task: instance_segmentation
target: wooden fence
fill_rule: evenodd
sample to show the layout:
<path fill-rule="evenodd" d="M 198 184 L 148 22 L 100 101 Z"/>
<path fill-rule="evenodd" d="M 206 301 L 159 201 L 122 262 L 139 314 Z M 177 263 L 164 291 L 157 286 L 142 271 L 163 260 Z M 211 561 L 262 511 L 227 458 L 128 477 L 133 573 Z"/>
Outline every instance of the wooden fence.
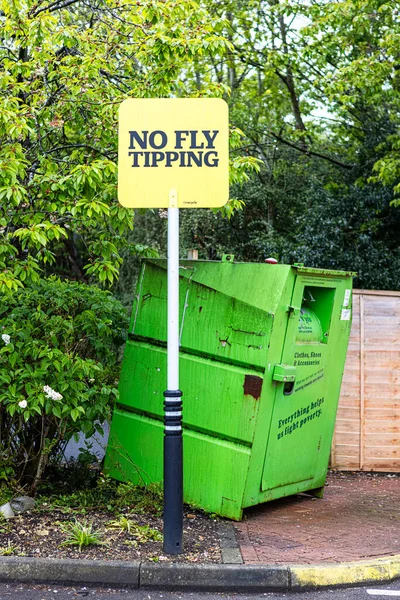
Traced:
<path fill-rule="evenodd" d="M 382 471 L 400 472 L 400 292 L 354 290 L 353 301 L 353 321 L 331 454 L 331 467 L 341 470 Z"/>

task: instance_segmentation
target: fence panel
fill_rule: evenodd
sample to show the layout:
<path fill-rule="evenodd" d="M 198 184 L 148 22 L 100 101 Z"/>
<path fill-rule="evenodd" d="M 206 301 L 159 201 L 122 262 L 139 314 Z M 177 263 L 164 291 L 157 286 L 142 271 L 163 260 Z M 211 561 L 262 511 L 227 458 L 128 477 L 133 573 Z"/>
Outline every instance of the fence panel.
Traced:
<path fill-rule="evenodd" d="M 342 470 L 381 471 L 400 472 L 400 292 L 354 290 L 353 299 L 353 321 L 343 380 L 331 455 L 331 467 Z"/>

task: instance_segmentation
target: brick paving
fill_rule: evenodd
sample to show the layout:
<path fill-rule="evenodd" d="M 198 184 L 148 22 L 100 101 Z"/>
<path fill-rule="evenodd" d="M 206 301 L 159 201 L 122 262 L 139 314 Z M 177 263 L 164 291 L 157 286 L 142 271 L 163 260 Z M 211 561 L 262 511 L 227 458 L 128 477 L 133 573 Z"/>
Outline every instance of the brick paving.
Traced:
<path fill-rule="evenodd" d="M 337 562 L 368 559 L 373 557 L 400 554 L 400 474 L 393 475 L 358 473 L 333 472 L 328 475 L 324 498 L 318 499 L 302 494 L 274 501 L 245 510 L 244 519 L 241 523 L 234 523 L 237 538 L 244 562 L 253 564 L 264 563 L 274 564 L 279 563 L 293 564 L 298 563 Z"/>

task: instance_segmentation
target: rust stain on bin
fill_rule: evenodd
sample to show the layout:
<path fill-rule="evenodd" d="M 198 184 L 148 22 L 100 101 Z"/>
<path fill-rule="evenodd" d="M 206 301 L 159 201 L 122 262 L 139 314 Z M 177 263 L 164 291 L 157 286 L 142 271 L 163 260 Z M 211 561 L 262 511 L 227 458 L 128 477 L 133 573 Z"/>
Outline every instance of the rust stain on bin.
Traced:
<path fill-rule="evenodd" d="M 253 396 L 256 400 L 260 398 L 262 388 L 263 380 L 261 377 L 250 375 L 246 375 L 244 382 L 244 394 Z"/>

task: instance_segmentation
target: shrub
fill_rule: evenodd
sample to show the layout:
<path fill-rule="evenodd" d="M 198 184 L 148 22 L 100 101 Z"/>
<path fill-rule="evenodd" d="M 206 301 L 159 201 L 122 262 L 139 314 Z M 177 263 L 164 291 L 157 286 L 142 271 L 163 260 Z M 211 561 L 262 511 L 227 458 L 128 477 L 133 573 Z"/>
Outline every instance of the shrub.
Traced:
<path fill-rule="evenodd" d="M 11 475 L 22 485 L 34 490 L 43 474 L 51 454 L 56 452 L 60 445 L 81 431 L 88 437 L 101 429 L 101 423 L 109 418 L 111 405 L 118 393 L 115 387 L 121 348 L 127 328 L 128 316 L 120 303 L 110 293 L 91 286 L 51 278 L 17 291 L 0 296 L 0 479 L 10 479 Z"/>

